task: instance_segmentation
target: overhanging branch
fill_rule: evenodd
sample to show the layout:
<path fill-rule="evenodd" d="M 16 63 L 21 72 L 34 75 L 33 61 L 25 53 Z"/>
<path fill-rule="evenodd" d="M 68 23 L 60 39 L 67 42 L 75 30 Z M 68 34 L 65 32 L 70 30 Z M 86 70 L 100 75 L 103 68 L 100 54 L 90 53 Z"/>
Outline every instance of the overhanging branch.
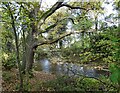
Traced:
<path fill-rule="evenodd" d="M 87 11 L 91 9 L 88 9 L 77 6 L 75 7 L 67 4 L 63 4 L 63 1 L 59 2 L 57 2 L 52 6 L 53 7 L 49 9 L 49 10 L 42 14 L 42 17 L 41 15 L 39 22 L 38 23 L 38 27 L 39 29 L 42 23 L 43 25 L 43 22 L 57 10 L 62 7 L 65 6 L 72 9 L 79 9 L 86 10 Z"/>
<path fill-rule="evenodd" d="M 48 32 L 55 27 L 61 22 L 67 20 L 71 20 L 74 25 L 74 20 L 71 18 L 64 18 L 55 23 L 46 28 L 45 30 L 40 32 L 38 35 L 43 33 L 47 33 Z"/>
<path fill-rule="evenodd" d="M 72 34 L 84 32 L 82 30 L 80 31 L 69 32 L 60 36 L 61 37 L 56 38 L 53 40 L 52 41 L 50 40 L 40 42 L 36 42 L 33 44 L 33 48 L 37 48 L 39 46 L 47 44 L 52 44 L 57 42 L 67 36 L 70 36 Z"/>
<path fill-rule="evenodd" d="M 62 4 L 61 7 L 65 6 L 66 7 L 73 9 L 79 9 L 86 10 L 88 9 L 76 6 L 75 7 L 67 4 Z"/>
<path fill-rule="evenodd" d="M 49 9 L 49 10 L 42 14 L 43 15 L 39 18 L 42 19 L 45 21 L 47 17 L 48 17 L 54 13 L 54 12 L 62 6 L 60 5 L 64 2 L 57 2 L 52 6 L 53 7 Z"/>

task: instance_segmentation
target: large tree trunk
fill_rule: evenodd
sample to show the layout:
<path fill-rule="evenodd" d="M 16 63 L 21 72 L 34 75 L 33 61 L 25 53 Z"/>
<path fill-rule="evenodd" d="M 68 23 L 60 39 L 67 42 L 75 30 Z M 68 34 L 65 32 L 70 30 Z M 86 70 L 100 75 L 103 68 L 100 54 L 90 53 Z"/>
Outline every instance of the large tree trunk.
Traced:
<path fill-rule="evenodd" d="M 30 72 L 31 74 L 33 64 L 34 62 L 34 51 L 35 49 L 33 45 L 35 41 L 35 38 L 37 30 L 37 26 L 35 24 L 36 17 L 39 9 L 38 7 L 34 9 L 29 13 L 30 22 L 31 21 L 30 25 L 32 29 L 28 34 L 27 41 L 27 43 L 26 48 L 27 46 L 26 51 L 27 49 L 26 54 L 26 62 L 27 63 L 26 66 L 27 64 L 26 69 L 30 75 Z"/>
<path fill-rule="evenodd" d="M 30 33 L 27 38 L 26 51 L 26 69 L 28 73 L 31 73 L 33 64 L 34 62 L 34 50 L 37 48 L 34 48 L 33 44 L 35 41 L 34 42 L 34 37 L 32 33 Z M 31 32 L 32 32 L 32 31 L 31 30 Z"/>
<path fill-rule="evenodd" d="M 28 71 L 31 71 L 33 66 L 34 60 L 34 49 L 32 47 L 29 51 L 28 58 L 28 68 L 27 66 Z"/>

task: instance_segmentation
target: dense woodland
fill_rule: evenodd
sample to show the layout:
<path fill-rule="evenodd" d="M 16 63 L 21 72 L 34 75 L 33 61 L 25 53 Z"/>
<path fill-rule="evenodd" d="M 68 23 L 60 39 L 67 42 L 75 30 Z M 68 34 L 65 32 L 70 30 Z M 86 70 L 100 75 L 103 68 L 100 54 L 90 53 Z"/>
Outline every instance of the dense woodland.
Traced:
<path fill-rule="evenodd" d="M 86 1 L 82 0 L 79 2 L 71 2 L 63 0 L 58 0 L 52 5 L 48 5 L 47 3 L 43 4 L 44 0 L 40 0 L 39 2 L 17 2 L 13 1 L 9 2 L 0 2 L 0 28 L 1 26 L 0 33 L 0 48 L 1 52 L 0 53 L 2 61 L 2 91 L 23 91 L 23 93 L 29 91 L 74 91 L 79 92 L 81 91 L 85 93 L 89 91 L 93 91 L 94 92 L 99 91 L 107 93 L 111 91 L 118 93 L 120 92 L 120 22 L 119 24 L 120 18 L 120 0 L 106 1 L 100 2 L 100 0 L 96 0 L 95 2 L 90 2 L 90 0 Z M 43 71 L 37 71 L 35 67 L 38 62 L 46 57 L 52 64 L 65 64 L 63 63 L 72 64 L 77 64 L 77 65 L 93 67 L 96 70 L 108 73 L 104 75 L 102 74 L 98 77 L 91 77 L 84 75 L 74 73 L 74 75 L 61 74 L 57 73 L 57 75 L 54 73 L 46 73 Z M 115 12 L 107 15 L 109 11 L 106 12 L 106 8 L 109 3 Z M 72 70 L 71 68 L 67 70 Z M 37 66 L 38 68 L 42 67 Z"/>

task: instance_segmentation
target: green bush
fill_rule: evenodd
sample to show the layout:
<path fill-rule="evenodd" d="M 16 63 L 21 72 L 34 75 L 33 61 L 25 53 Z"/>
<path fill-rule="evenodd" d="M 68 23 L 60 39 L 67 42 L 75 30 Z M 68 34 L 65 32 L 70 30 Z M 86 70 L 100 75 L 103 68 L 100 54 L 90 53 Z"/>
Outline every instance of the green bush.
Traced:
<path fill-rule="evenodd" d="M 34 52 L 36 53 L 35 58 L 37 60 L 39 60 L 43 58 L 47 58 L 49 53 L 48 52 L 47 50 L 44 50 L 44 48 L 39 48 Z"/>
<path fill-rule="evenodd" d="M 75 43 L 70 46 L 71 47 L 63 48 L 62 51 L 62 56 L 68 58 L 74 57 L 78 57 L 79 59 L 79 54 L 82 52 L 80 51 L 84 49 L 82 48 L 80 42 L 75 42 Z"/>
<path fill-rule="evenodd" d="M 28 93 L 28 91 L 30 91 L 32 87 L 33 86 L 29 83 L 23 82 L 23 87 L 24 93 Z M 20 88 L 20 84 L 16 84 L 16 89 L 18 92 Z"/>
<path fill-rule="evenodd" d="M 9 82 L 12 78 L 13 77 L 11 73 L 9 72 L 3 72 L 2 77 L 3 80 L 7 82 Z"/>
<path fill-rule="evenodd" d="M 61 76 L 63 77 L 59 77 L 55 80 L 47 82 L 42 83 L 40 88 L 44 88 L 45 90 L 54 91 L 80 91 L 84 92 L 89 91 L 103 91 L 101 92 L 108 91 L 116 91 L 116 90 L 111 83 L 109 79 L 105 78 L 103 80 L 103 77 L 102 77 L 98 79 L 86 77 L 82 77 L 82 76 L 77 78 L 66 76 Z"/>
<path fill-rule="evenodd" d="M 13 54 L 9 53 L 11 54 L 7 54 L 6 53 L 7 57 L 3 56 L 2 59 L 2 65 L 6 70 L 10 70 L 12 68 L 16 66 L 16 56 L 17 55 Z"/>

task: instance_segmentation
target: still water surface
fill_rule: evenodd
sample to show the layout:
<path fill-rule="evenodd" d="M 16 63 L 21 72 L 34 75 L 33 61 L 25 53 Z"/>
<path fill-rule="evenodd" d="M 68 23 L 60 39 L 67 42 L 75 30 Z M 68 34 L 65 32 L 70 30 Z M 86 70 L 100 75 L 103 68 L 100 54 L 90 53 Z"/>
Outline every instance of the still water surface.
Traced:
<path fill-rule="evenodd" d="M 90 77 L 99 77 L 101 75 L 106 75 L 107 73 L 108 72 L 98 70 L 93 68 L 94 67 L 86 66 L 81 66 L 77 64 L 69 63 L 64 63 L 60 64 L 62 63 L 55 64 L 51 63 L 48 59 L 43 59 L 37 62 L 35 62 L 35 70 L 40 71 L 42 71 L 48 73 L 52 73 L 58 75 L 62 74 L 67 75 L 75 75 L 79 76 L 80 75 L 84 75 Z"/>

